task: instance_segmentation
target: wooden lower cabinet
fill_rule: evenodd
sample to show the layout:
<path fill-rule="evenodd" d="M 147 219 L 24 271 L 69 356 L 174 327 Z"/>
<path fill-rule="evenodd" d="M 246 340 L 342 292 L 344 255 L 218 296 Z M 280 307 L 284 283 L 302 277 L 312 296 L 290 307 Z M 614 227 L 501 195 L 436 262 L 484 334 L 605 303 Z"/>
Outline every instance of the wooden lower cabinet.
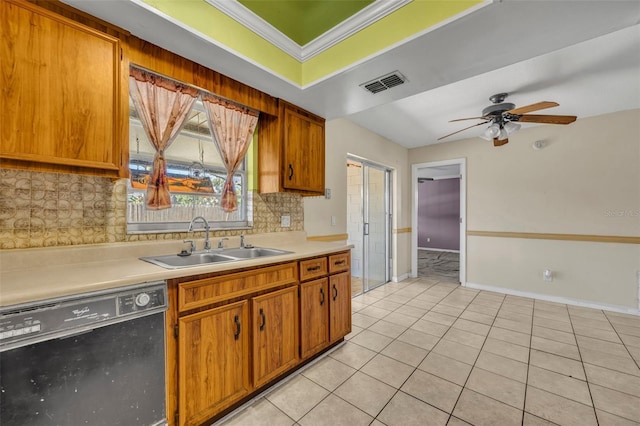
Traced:
<path fill-rule="evenodd" d="M 300 354 L 303 359 L 317 352 L 327 345 L 329 341 L 329 287 L 327 278 L 323 278 L 316 280 L 300 284 L 300 328 L 302 329 L 300 347 L 301 346 Z"/>
<path fill-rule="evenodd" d="M 304 260 L 300 262 L 300 331 L 300 353 L 303 360 L 319 352 L 333 343 L 338 341 L 351 332 L 351 297 L 350 252 L 342 252 L 326 257 L 322 257 Z"/>
<path fill-rule="evenodd" d="M 179 408 L 178 425 L 200 425 L 220 411 L 247 395 L 251 389 L 249 355 L 250 348 L 249 331 L 249 303 L 247 300 L 227 305 L 179 318 L 178 348 L 179 354 L 178 372 L 179 400 Z"/>
<path fill-rule="evenodd" d="M 351 296 L 350 271 L 329 276 L 329 282 L 330 302 L 329 307 L 330 339 L 331 343 L 340 339 L 351 332 Z"/>
<path fill-rule="evenodd" d="M 254 386 L 258 387 L 268 382 L 298 363 L 298 302 L 297 287 L 291 287 L 252 298 L 253 338 L 253 366 Z"/>
<path fill-rule="evenodd" d="M 170 426 L 185 426 L 210 424 L 213 419 L 234 407 L 341 339 L 351 331 L 350 260 L 348 251 L 329 255 L 227 273 L 178 278 L 168 281 L 170 306 L 167 316 L 168 361 L 167 366 L 167 413 Z"/>

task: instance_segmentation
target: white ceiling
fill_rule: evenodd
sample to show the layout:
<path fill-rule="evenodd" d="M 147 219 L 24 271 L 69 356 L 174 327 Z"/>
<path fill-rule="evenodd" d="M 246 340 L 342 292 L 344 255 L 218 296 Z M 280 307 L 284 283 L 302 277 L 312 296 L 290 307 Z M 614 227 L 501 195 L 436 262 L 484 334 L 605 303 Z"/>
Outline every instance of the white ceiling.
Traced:
<path fill-rule="evenodd" d="M 314 84 L 303 88 L 273 74 L 263 67 L 157 11 L 139 0 L 62 0 L 73 6 L 121 27 L 142 38 L 279 98 L 288 100 L 328 119 L 344 117 L 403 146 L 410 148 L 435 143 L 437 138 L 460 129 L 475 122 L 447 123 L 451 119 L 477 116 L 489 103 L 489 95 L 509 91 L 508 101 L 521 106 L 545 100 L 558 102 L 560 106 L 540 113 L 576 115 L 580 118 L 640 107 L 640 1 L 508 0 L 487 1 L 485 6 L 436 29 L 429 31 Z M 408 77 L 408 83 L 373 95 L 361 88 L 359 84 L 396 70 Z M 444 142 L 481 135 L 484 125 L 447 138 Z"/>

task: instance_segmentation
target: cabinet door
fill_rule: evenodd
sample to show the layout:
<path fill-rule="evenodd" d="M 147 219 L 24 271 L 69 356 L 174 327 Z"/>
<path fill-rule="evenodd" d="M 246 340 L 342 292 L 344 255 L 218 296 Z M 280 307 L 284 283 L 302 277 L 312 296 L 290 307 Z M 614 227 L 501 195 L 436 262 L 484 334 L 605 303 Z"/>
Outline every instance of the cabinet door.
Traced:
<path fill-rule="evenodd" d="M 3 48 L 0 72 L 2 99 L 0 110 L 0 158 L 11 160 L 106 170 L 106 175 L 117 175 L 121 160 L 120 149 L 120 50 L 119 40 L 26 2 L 3 0 L 0 5 L 0 32 L 3 42 Z"/>
<path fill-rule="evenodd" d="M 324 193 L 325 155 L 324 124 L 285 108 L 284 113 L 284 166 L 283 187 L 288 189 L 320 193 Z"/>
<path fill-rule="evenodd" d="M 329 338 L 329 304 L 328 279 L 324 278 L 317 280 L 300 284 L 300 306 L 301 312 L 300 319 L 301 341 L 301 358 L 305 358 L 317 352 L 328 344 Z"/>
<path fill-rule="evenodd" d="M 249 361 L 249 316 L 248 301 L 243 301 L 179 318 L 179 359 L 178 363 L 179 389 L 179 425 L 198 425 L 250 392 Z"/>
<path fill-rule="evenodd" d="M 351 332 L 351 305 L 350 282 L 350 272 L 345 272 L 339 274 L 333 275 L 329 277 L 330 305 L 330 339 L 332 343 Z"/>
<path fill-rule="evenodd" d="M 298 360 L 297 354 L 298 350 L 298 306 L 297 287 L 294 286 L 253 298 L 252 303 L 253 343 L 253 370 L 255 387 L 261 386 L 296 364 Z"/>

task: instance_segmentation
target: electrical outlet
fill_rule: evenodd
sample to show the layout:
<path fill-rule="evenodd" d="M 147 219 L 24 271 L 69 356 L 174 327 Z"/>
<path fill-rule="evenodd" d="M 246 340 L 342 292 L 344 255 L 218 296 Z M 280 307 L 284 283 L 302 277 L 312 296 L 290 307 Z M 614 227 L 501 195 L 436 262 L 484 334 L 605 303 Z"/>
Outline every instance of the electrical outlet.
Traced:
<path fill-rule="evenodd" d="M 427 242 L 430 242 L 430 237 L 427 237 Z"/>
<path fill-rule="evenodd" d="M 281 218 L 281 227 L 290 227 L 291 225 L 291 220 L 290 215 L 282 215 Z"/>
<path fill-rule="evenodd" d="M 553 271 L 549 269 L 546 269 L 543 273 L 543 280 L 549 282 L 553 280 Z"/>
<path fill-rule="evenodd" d="M 331 226 L 336 226 L 336 217 L 333 215 L 332 214 L 330 221 Z"/>

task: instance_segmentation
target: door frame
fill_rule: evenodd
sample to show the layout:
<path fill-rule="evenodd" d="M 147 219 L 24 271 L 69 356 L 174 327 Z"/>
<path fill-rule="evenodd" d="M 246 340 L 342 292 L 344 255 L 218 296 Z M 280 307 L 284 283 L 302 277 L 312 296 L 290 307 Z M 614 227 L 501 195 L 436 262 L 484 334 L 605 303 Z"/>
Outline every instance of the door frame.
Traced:
<path fill-rule="evenodd" d="M 431 162 L 412 164 L 412 183 L 411 188 L 413 196 L 412 199 L 412 221 L 411 244 L 411 277 L 418 277 L 418 263 L 417 259 L 418 253 L 418 187 L 417 183 L 419 170 L 429 168 L 451 165 L 459 165 L 460 177 L 460 266 L 459 279 L 462 286 L 466 286 L 466 186 L 466 158 L 453 159 Z"/>

